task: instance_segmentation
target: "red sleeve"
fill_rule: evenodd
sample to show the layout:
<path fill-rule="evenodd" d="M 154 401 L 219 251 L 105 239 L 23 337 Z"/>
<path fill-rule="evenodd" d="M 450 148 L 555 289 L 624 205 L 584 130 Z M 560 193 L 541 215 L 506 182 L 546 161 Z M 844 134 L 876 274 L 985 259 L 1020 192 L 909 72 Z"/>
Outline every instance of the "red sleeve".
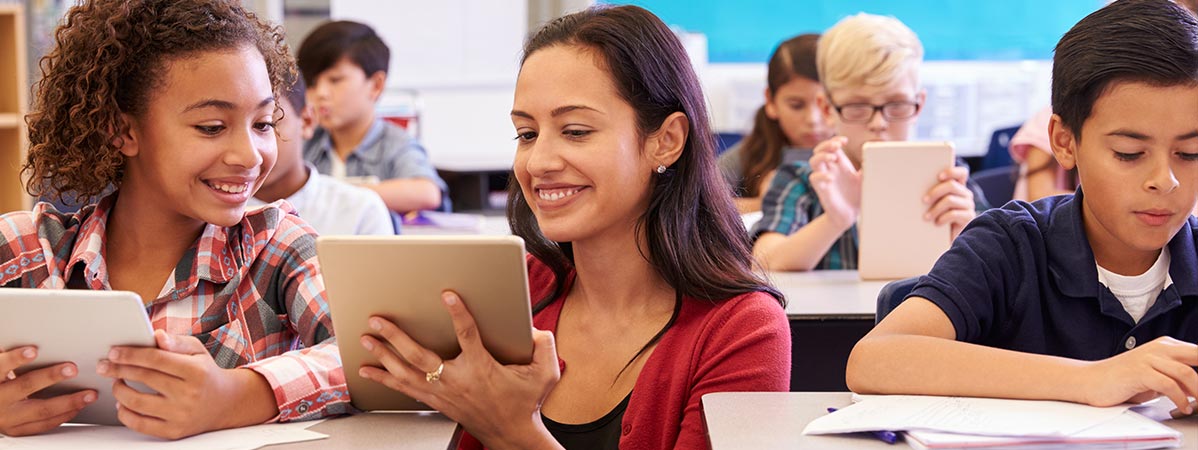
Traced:
<path fill-rule="evenodd" d="M 694 387 L 690 390 L 679 436 L 674 448 L 709 448 L 708 439 L 701 411 L 701 399 L 704 394 L 718 392 L 759 392 L 763 391 L 784 392 L 789 390 L 791 367 L 791 339 L 789 325 L 783 308 L 773 297 L 763 293 L 753 293 L 728 301 L 711 314 L 716 314 L 702 335 L 702 347 L 696 369 Z"/>

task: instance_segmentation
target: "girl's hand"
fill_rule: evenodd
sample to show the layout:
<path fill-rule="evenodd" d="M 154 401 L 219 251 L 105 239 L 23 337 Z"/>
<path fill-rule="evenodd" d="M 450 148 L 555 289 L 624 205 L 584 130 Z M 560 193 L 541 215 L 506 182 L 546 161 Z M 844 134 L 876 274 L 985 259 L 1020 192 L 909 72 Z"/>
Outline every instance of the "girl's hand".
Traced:
<path fill-rule="evenodd" d="M 208 431 L 263 423 L 278 413 L 273 393 L 266 379 L 249 369 L 225 369 L 218 366 L 198 339 L 191 336 L 170 335 L 156 329 L 155 336 L 159 348 L 114 347 L 107 358 L 97 365 L 97 373 L 114 379 L 113 393 L 118 403 L 118 419 L 129 428 L 142 433 L 168 439 L 179 439 Z M 144 393 L 129 386 L 128 381 L 139 382 L 156 392 Z"/>
<path fill-rule="evenodd" d="M 965 167 L 953 167 L 940 173 L 938 178 L 939 182 L 929 190 L 923 199 L 924 203 L 928 205 L 928 209 L 924 216 L 924 220 L 933 221 L 936 225 L 951 224 L 951 240 L 955 240 L 964 228 L 976 215 L 973 192 L 967 187 L 968 171 Z"/>
<path fill-rule="evenodd" d="M 530 365 L 500 365 L 482 345 L 475 321 L 456 293 L 445 291 L 442 298 L 450 314 L 462 351 L 455 359 L 443 360 L 433 352 L 419 345 L 393 323 L 380 317 L 371 317 L 370 326 L 396 350 L 391 351 L 385 343 L 369 335 L 361 336 L 361 345 L 379 359 L 383 367 L 364 366 L 358 371 L 362 376 L 401 392 L 436 409 L 457 422 L 490 448 L 558 448 L 556 442 L 544 427 L 540 417 L 540 405 L 560 378 L 560 374 L 553 336 L 548 332 L 533 330 L 534 352 Z"/>
<path fill-rule="evenodd" d="M 1071 383 L 1080 402 L 1096 406 L 1112 406 L 1127 402 L 1139 403 L 1164 395 L 1174 402 L 1182 413 L 1192 414 L 1187 396 L 1198 397 L 1198 374 L 1193 367 L 1198 366 L 1198 345 L 1166 337 L 1161 337 L 1134 349 L 1104 360 L 1087 363 L 1081 369 L 1081 379 L 1076 383 Z"/>
<path fill-rule="evenodd" d="M 29 395 L 77 375 L 77 365 L 70 363 L 57 364 L 14 376 L 13 371 L 34 361 L 37 356 L 37 350 L 33 347 L 21 347 L 6 351 L 0 351 L 0 433 L 9 436 L 24 436 L 37 434 L 51 430 L 75 417 L 83 408 L 97 399 L 97 393 L 93 390 L 87 390 L 45 399 L 30 399 Z"/>
<path fill-rule="evenodd" d="M 842 149 L 847 142 L 847 137 L 837 136 L 818 144 L 809 162 L 813 170 L 809 180 L 817 195 L 824 212 L 837 226 L 847 230 L 855 224 L 860 210 L 861 192 L 861 174 L 853 165 Z"/>

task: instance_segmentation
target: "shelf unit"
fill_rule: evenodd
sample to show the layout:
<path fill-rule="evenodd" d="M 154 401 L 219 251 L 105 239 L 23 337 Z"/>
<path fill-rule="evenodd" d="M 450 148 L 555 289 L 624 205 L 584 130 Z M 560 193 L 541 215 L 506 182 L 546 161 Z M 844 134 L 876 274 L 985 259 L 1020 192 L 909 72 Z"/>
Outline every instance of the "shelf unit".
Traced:
<path fill-rule="evenodd" d="M 19 3 L 0 3 L 0 213 L 31 208 L 31 199 L 24 190 L 21 174 L 21 167 L 24 161 L 27 148 L 27 134 L 24 119 L 28 105 L 28 94 L 25 19 L 23 5 Z"/>

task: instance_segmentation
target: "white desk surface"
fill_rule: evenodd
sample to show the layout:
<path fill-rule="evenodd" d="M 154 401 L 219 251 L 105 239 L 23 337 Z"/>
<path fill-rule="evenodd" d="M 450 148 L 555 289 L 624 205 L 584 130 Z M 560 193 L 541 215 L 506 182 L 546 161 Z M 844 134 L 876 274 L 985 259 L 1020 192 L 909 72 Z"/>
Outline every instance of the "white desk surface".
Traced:
<path fill-rule="evenodd" d="M 785 296 L 788 303 L 785 310 L 790 319 L 858 319 L 873 320 L 875 315 L 878 293 L 888 281 L 860 281 L 857 271 L 840 271 L 776 272 L 769 272 L 768 277 Z"/>
<path fill-rule="evenodd" d="M 714 393 L 703 396 L 702 404 L 712 450 L 755 449 L 824 449 L 829 450 L 846 449 L 892 449 L 909 448 L 905 443 L 890 445 L 872 437 L 859 435 L 818 436 L 804 436 L 800 433 L 806 425 L 816 418 L 827 414 L 826 407 L 847 407 L 851 402 L 851 394 L 846 392 L 826 393 L 791 392 L 787 393 Z M 1194 443 L 1198 442 L 1198 416 L 1191 416 L 1185 419 L 1166 421 L 1165 424 L 1183 433 L 1183 448 L 1193 448 Z"/>
<path fill-rule="evenodd" d="M 438 162 L 434 164 L 435 168 L 441 170 L 449 172 L 468 173 L 501 172 L 506 172 L 511 170 L 514 162 L 510 156 L 505 158 L 492 158 L 488 160 L 478 159 L 467 161 Z"/>
<path fill-rule="evenodd" d="M 304 442 L 266 446 L 262 449 L 279 450 L 358 450 L 384 448 L 430 450 L 445 450 L 456 446 L 458 437 L 457 424 L 437 413 L 369 413 L 331 419 L 309 428 L 309 430 L 329 435 L 328 438 Z"/>

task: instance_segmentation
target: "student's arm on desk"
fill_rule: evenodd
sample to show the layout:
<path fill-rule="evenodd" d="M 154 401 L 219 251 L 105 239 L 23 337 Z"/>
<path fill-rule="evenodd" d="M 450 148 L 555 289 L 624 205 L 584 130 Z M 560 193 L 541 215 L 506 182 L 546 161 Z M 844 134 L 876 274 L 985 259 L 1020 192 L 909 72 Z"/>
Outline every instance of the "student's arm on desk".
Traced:
<path fill-rule="evenodd" d="M 1018 352 L 957 341 L 953 324 L 939 307 L 925 298 L 911 297 L 906 300 L 854 347 L 846 370 L 846 382 L 850 390 L 863 394 L 914 394 L 1070 401 L 1098 406 L 1111 406 L 1129 401 L 1143 402 L 1163 393 L 1179 405 L 1187 405 L 1186 395 L 1198 396 L 1198 375 L 1191 366 L 1198 366 L 1198 346 L 1164 337 L 1122 354 L 1100 361 L 1082 361 L 1059 357 Z"/>
<path fill-rule="evenodd" d="M 760 235 L 754 244 L 753 253 L 760 264 L 770 270 L 785 271 L 812 271 L 836 241 L 849 228 L 835 222 L 828 214 L 817 217 L 794 233 L 788 236 L 777 232 L 767 232 Z"/>
<path fill-rule="evenodd" d="M 440 206 L 442 198 L 441 189 L 432 181 L 425 178 L 397 178 L 383 181 L 375 185 L 363 185 L 379 194 L 388 208 L 394 211 L 413 211 L 435 209 Z"/>
<path fill-rule="evenodd" d="M 753 253 L 759 263 L 770 270 L 789 271 L 804 271 L 813 269 L 842 234 L 853 226 L 858 215 L 860 200 L 860 178 L 840 149 L 844 142 L 844 138 L 834 138 L 819 145 L 810 161 L 811 167 L 806 186 L 802 182 L 802 168 L 796 170 L 792 167 L 776 170 L 762 204 L 764 229 L 758 228 L 753 232 L 762 232 L 754 244 Z M 810 219 L 795 200 L 812 195 L 816 196 L 824 210 L 823 214 Z M 782 233 L 795 228 L 794 232 L 788 235 Z"/>

